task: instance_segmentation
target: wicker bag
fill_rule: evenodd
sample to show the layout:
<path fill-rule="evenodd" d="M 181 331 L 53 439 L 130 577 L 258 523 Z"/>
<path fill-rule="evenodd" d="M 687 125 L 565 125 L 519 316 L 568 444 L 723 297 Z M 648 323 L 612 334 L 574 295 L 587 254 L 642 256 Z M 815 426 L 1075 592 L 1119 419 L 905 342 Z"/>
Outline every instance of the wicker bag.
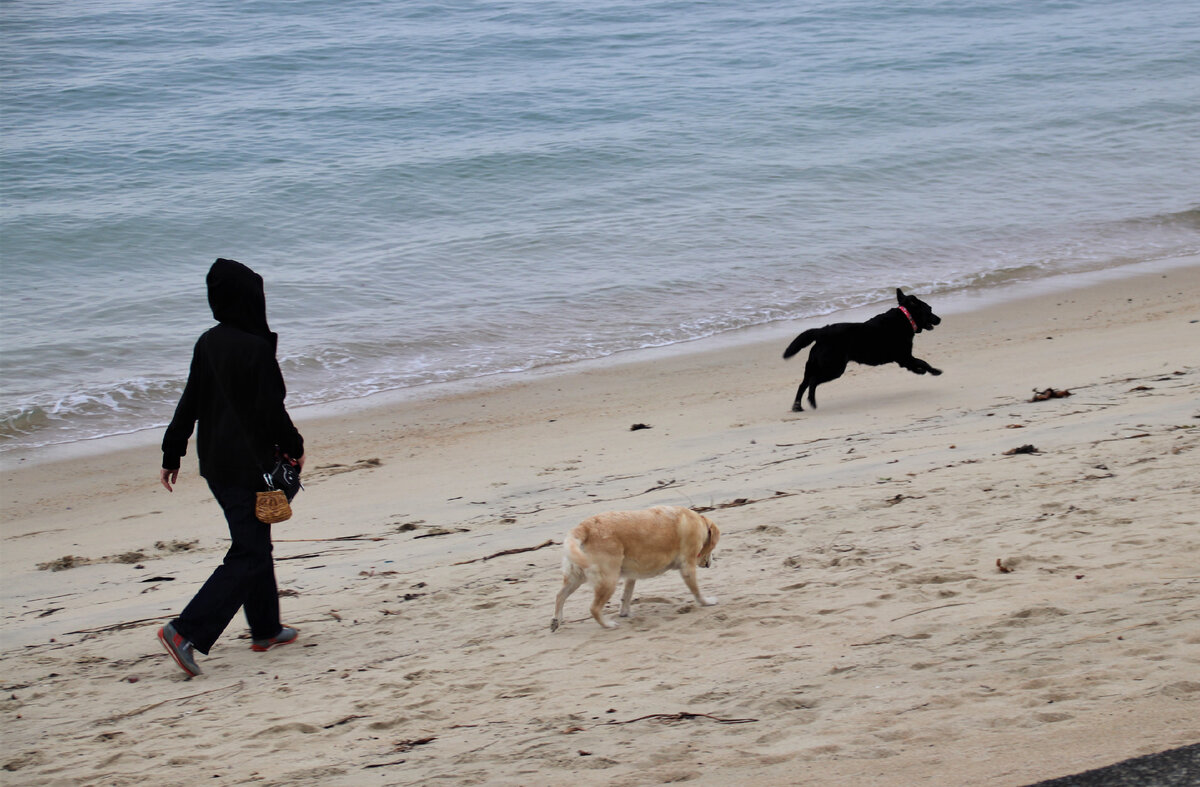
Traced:
<path fill-rule="evenodd" d="M 302 487 L 298 465 L 277 451 L 275 466 L 271 471 L 262 475 L 267 490 L 256 493 L 255 515 L 262 523 L 271 524 L 285 521 L 292 516 L 290 501 Z"/>
<path fill-rule="evenodd" d="M 287 496 L 283 490 L 273 489 L 256 493 L 255 515 L 258 520 L 266 524 L 272 524 L 288 520 L 293 515 Z"/>

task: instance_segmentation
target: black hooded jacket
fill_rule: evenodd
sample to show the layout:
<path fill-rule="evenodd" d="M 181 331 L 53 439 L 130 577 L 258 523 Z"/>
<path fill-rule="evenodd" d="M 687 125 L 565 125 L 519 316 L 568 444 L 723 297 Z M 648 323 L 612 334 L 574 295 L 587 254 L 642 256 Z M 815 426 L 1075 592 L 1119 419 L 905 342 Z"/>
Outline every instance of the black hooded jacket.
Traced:
<path fill-rule="evenodd" d="M 237 261 L 217 258 L 207 276 L 208 300 L 218 324 L 201 335 L 196 343 L 186 386 L 162 441 L 163 469 L 178 469 L 188 441 L 197 423 L 197 450 L 200 474 L 210 481 L 257 490 L 263 488 L 262 474 L 273 466 L 276 447 L 294 459 L 304 455 L 303 440 L 284 407 L 285 385 L 275 356 L 277 337 L 268 327 L 262 277 Z"/>

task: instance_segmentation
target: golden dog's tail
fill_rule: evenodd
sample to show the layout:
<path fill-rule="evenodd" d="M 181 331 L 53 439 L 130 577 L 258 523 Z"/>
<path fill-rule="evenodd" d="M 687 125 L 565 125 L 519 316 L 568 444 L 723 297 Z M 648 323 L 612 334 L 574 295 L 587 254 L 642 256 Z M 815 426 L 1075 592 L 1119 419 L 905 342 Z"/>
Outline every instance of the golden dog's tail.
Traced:
<path fill-rule="evenodd" d="M 582 541 L 572 533 L 564 539 L 564 569 L 570 565 L 574 565 L 586 570 L 591 564 L 590 560 L 582 549 Z"/>

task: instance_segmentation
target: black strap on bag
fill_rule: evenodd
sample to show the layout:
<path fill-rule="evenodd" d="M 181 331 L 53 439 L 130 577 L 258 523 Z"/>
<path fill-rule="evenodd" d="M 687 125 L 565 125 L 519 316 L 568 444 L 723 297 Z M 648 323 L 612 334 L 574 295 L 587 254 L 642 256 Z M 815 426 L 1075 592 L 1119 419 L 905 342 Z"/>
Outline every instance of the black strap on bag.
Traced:
<path fill-rule="evenodd" d="M 300 469 L 295 462 L 285 457 L 276 449 L 276 463 L 271 471 L 263 474 L 264 481 L 268 490 L 276 490 L 283 491 L 290 502 L 303 487 L 300 477 Z"/>

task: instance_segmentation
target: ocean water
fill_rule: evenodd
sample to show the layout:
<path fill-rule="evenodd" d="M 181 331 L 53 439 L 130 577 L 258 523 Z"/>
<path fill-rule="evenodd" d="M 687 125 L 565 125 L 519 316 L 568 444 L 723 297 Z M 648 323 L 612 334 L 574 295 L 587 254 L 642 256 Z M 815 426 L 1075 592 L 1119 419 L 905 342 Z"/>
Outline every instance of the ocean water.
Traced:
<path fill-rule="evenodd" d="M 0 9 L 0 447 L 4 452 L 148 428 L 167 422 L 184 381 L 194 339 L 213 322 L 204 294 L 204 272 L 218 255 L 238 259 L 263 274 L 292 406 L 576 362 L 884 300 L 896 285 L 928 295 L 1200 253 L 1200 15 L 1193 0 L 847 0 L 714 3 L 695 0 L 578 1 L 166 0 L 2 0 Z"/>

